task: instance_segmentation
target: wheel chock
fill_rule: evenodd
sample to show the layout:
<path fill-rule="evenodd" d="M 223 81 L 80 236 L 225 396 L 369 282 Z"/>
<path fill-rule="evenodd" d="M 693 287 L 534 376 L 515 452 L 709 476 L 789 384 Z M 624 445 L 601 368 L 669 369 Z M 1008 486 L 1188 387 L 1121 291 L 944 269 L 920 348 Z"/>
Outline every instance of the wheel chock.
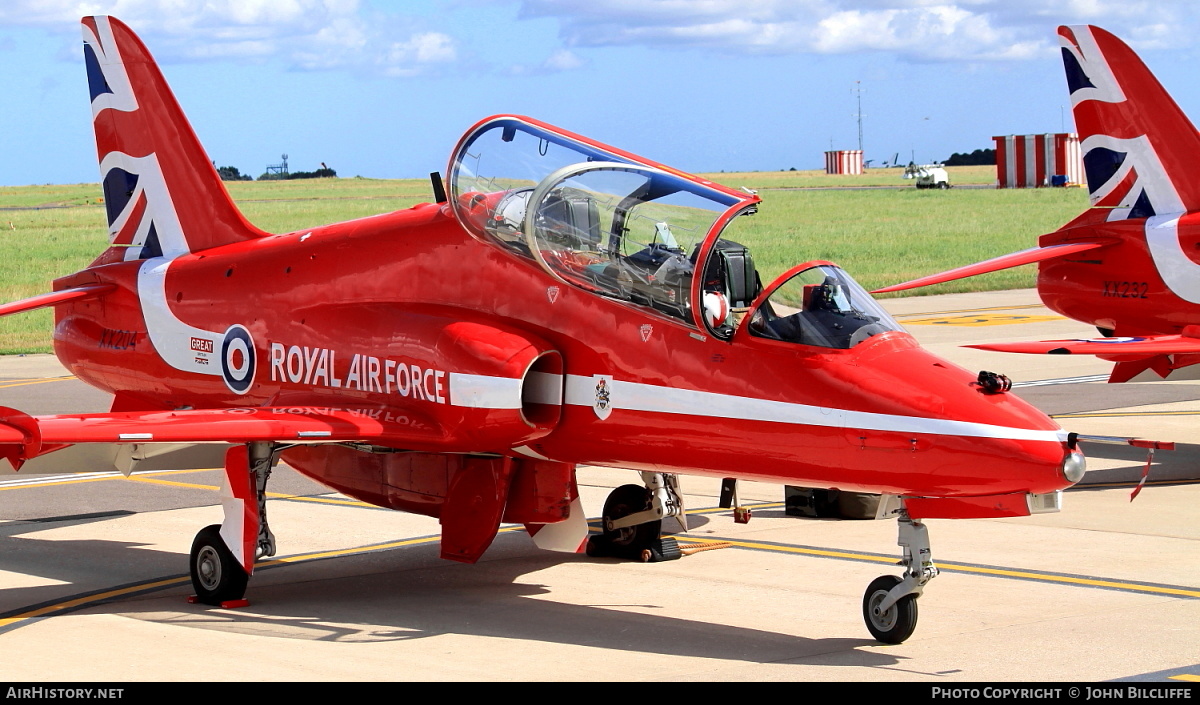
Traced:
<path fill-rule="evenodd" d="M 671 537 L 660 537 L 651 542 L 649 546 L 640 550 L 633 547 L 615 545 L 602 535 L 594 535 L 589 538 L 586 548 L 586 554 L 590 557 L 599 557 L 616 558 L 644 562 L 657 562 L 675 560 L 681 557 L 682 553 L 676 540 Z"/>
<path fill-rule="evenodd" d="M 641 554 L 641 562 L 657 562 L 675 560 L 681 558 L 683 554 L 676 539 L 668 536 L 659 538 L 654 541 L 649 548 L 643 550 Z"/>
<path fill-rule="evenodd" d="M 249 606 L 249 600 L 242 598 L 244 599 L 230 600 L 220 603 L 219 607 L 223 609 L 235 609 Z M 188 604 L 205 604 L 195 595 L 189 595 L 187 599 Z"/>

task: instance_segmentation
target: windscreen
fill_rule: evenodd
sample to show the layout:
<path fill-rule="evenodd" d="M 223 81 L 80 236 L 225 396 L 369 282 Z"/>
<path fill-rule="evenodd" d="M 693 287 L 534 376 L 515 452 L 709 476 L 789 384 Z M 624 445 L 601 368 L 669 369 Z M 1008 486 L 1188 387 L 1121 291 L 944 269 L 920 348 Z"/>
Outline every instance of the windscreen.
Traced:
<path fill-rule="evenodd" d="M 894 330 L 902 330 L 898 323 L 859 285 L 846 272 L 832 265 L 817 265 L 795 274 L 777 288 L 751 315 L 748 330 L 753 336 L 826 348 L 849 349 L 878 334 Z"/>

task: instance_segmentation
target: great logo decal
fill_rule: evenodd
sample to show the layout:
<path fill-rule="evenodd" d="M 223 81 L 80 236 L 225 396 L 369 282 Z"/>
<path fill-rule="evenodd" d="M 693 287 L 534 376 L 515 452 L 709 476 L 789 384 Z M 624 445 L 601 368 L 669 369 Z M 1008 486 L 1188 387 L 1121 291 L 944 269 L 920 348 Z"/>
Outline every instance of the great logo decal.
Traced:
<path fill-rule="evenodd" d="M 551 304 L 555 303 L 559 295 L 560 291 L 559 286 L 551 286 L 546 289 L 548 299 Z"/>
<path fill-rule="evenodd" d="M 640 335 L 643 342 L 647 342 L 649 339 L 653 331 L 653 326 L 650 324 L 642 324 L 640 327 Z"/>

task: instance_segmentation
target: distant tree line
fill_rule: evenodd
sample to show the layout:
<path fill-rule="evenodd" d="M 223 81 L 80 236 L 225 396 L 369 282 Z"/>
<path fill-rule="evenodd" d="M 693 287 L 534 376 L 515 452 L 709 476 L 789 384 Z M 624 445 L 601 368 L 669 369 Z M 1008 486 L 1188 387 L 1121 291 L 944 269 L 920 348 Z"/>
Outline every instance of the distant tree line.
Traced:
<path fill-rule="evenodd" d="M 338 176 L 336 171 L 330 168 L 323 167 L 312 172 L 270 173 L 265 173 L 259 176 L 257 180 L 280 180 L 322 178 L 330 178 Z M 224 181 L 254 181 L 254 177 L 248 174 L 242 174 L 238 168 L 231 166 L 222 166 L 217 168 L 218 176 Z"/>
<path fill-rule="evenodd" d="M 944 165 L 949 166 L 961 166 L 992 165 L 996 165 L 996 157 L 994 149 L 977 149 L 970 153 L 954 153 L 951 157 L 944 161 Z"/>
<path fill-rule="evenodd" d="M 286 180 L 336 177 L 337 175 L 335 170 L 326 167 L 310 172 L 299 171 L 287 173 L 265 173 L 259 176 L 257 180 Z"/>
<path fill-rule="evenodd" d="M 253 177 L 248 174 L 242 175 L 238 168 L 230 166 L 222 166 L 217 169 L 219 176 L 222 181 L 252 181 Z"/>

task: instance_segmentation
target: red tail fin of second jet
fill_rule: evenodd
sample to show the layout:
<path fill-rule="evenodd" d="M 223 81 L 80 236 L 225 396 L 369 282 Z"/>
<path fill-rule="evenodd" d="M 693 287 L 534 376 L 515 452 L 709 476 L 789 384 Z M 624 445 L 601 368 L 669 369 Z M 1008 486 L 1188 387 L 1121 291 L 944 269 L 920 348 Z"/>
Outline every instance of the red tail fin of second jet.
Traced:
<path fill-rule="evenodd" d="M 1200 133 L 1144 63 L 1124 42 L 1105 30 L 1092 26 L 1063 26 L 1058 31 L 1076 128 L 1079 134 L 1093 210 L 1082 216 L 1089 222 L 1122 220 L 1191 212 L 1200 209 L 1200 182 L 1194 166 L 1200 162 Z"/>
<path fill-rule="evenodd" d="M 1179 259 L 1174 228 L 1157 228 L 1158 220 L 1173 225 L 1176 216 L 1200 210 L 1200 180 L 1193 165 L 1200 164 L 1200 134 L 1145 64 L 1124 42 L 1105 30 L 1092 26 L 1061 26 L 1058 31 L 1063 60 L 1092 206 L 1056 232 L 1043 236 L 1039 247 L 880 289 L 876 293 L 905 290 L 1037 262 L 1048 263 L 1062 257 L 1116 243 L 1134 232 L 1128 229 L 1105 229 L 1104 223 L 1153 218 L 1154 233 L 1148 235 L 1151 253 L 1160 270 Z M 1158 230 L 1169 230 L 1157 243 Z"/>

